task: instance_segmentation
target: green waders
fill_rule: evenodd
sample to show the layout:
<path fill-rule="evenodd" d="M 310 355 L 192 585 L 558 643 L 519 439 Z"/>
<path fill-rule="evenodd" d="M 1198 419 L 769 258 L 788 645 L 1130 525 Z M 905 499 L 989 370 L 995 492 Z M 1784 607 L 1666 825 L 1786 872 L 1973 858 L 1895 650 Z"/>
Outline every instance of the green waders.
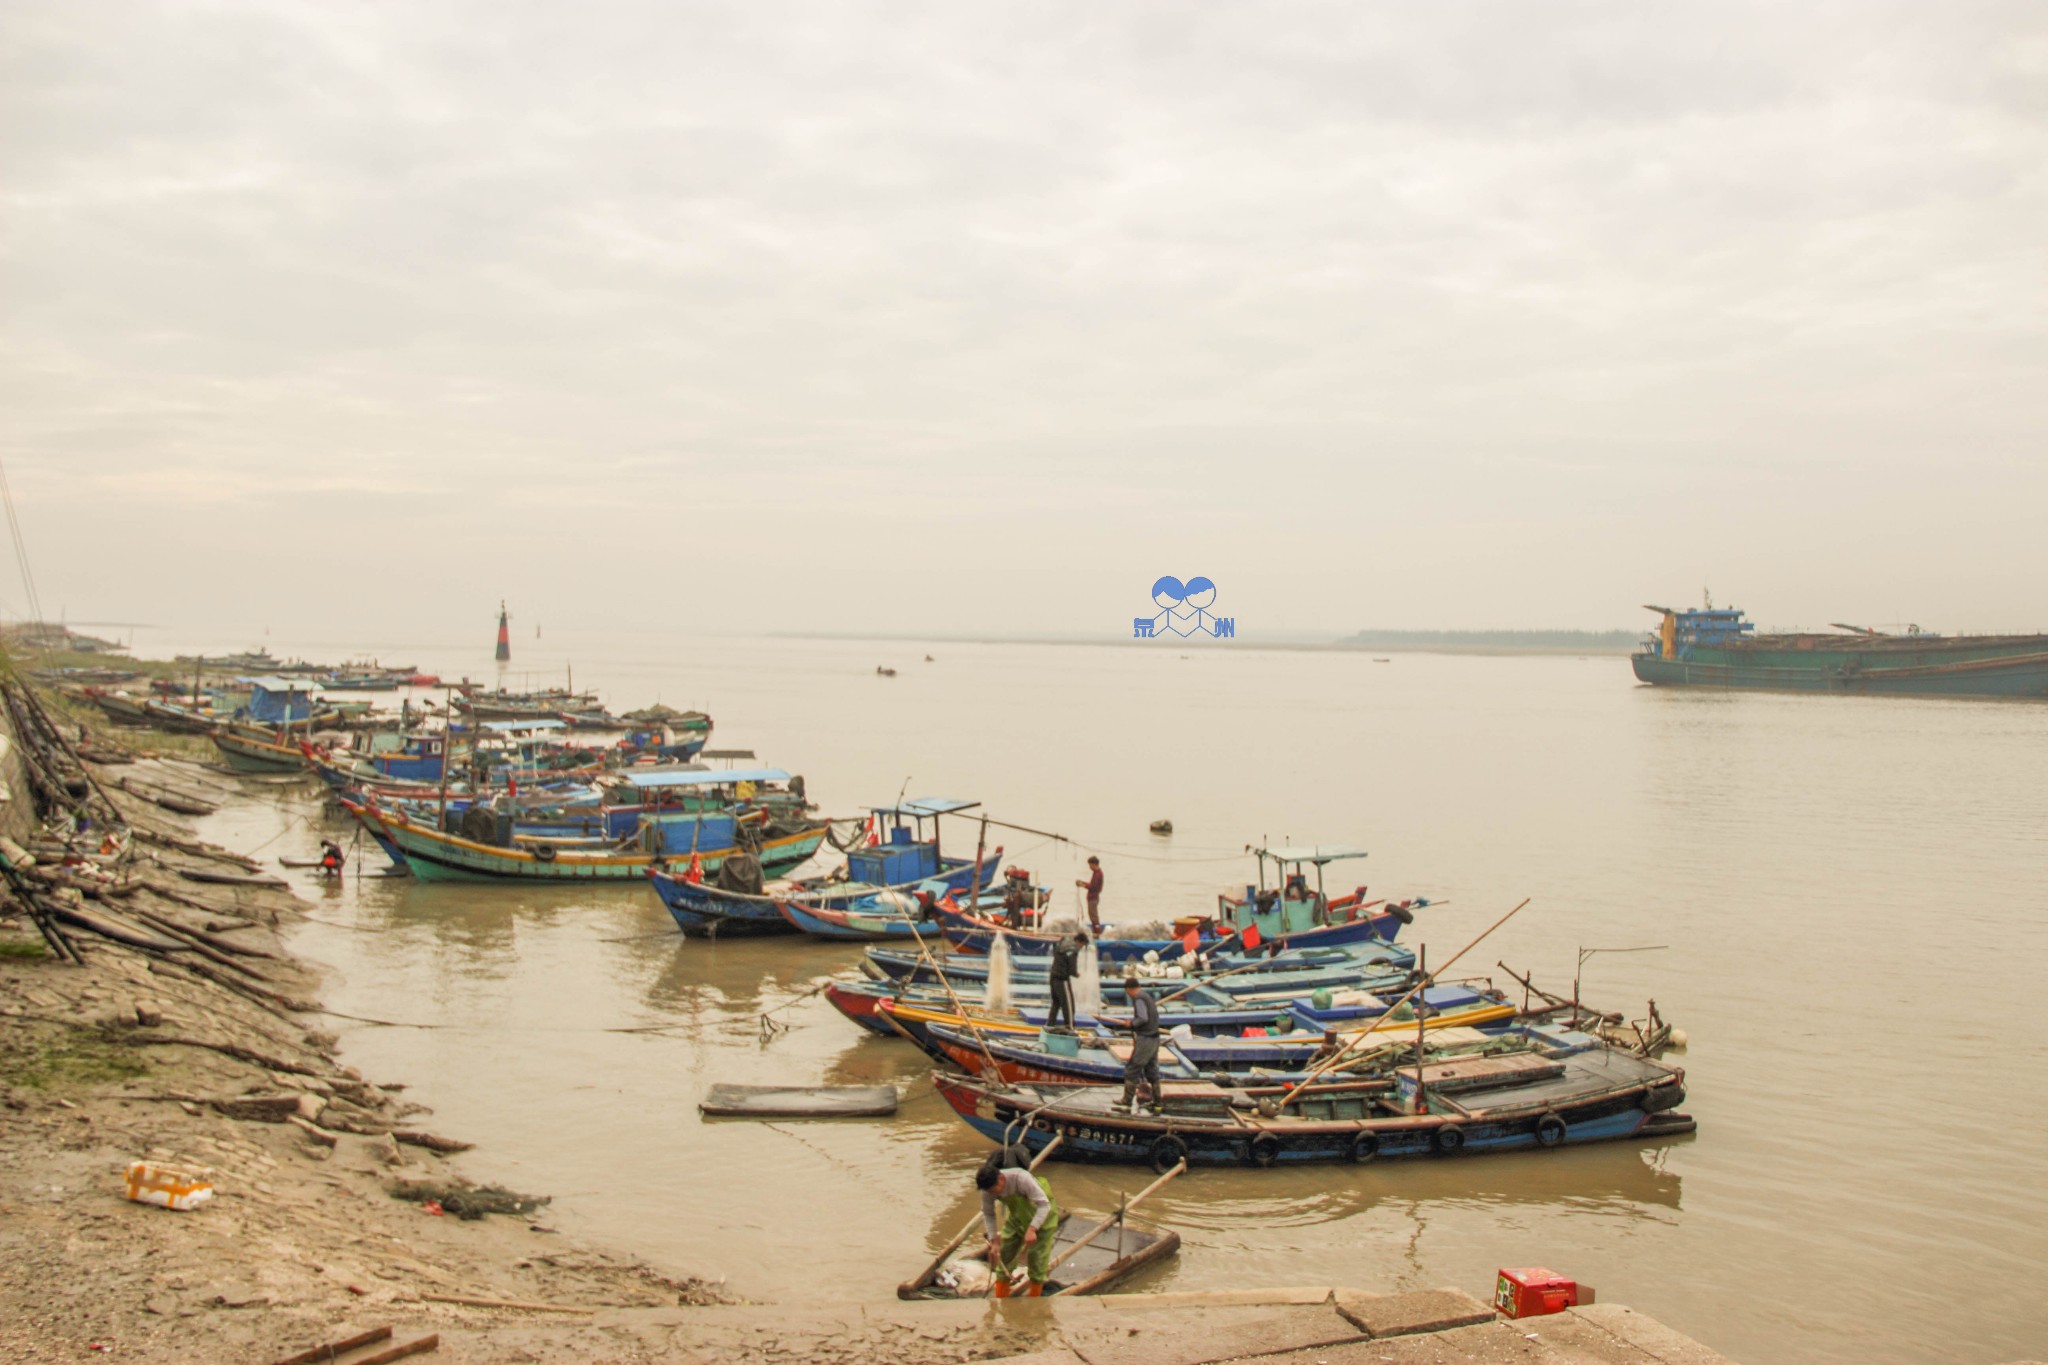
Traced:
<path fill-rule="evenodd" d="M 1006 1279 L 1024 1245 L 1023 1240 L 1036 1210 L 1035 1204 L 1024 1196 L 1006 1196 L 997 1202 L 1004 1216 L 1001 1227 L 1000 1262 L 994 1269 L 998 1279 Z M 1046 1282 L 1061 1214 L 1057 1202 L 1052 1202 L 1049 1212 L 1028 1252 L 1027 1273 L 1031 1283 L 1042 1286 Z M 1032 1176 L 1051 1201 L 1050 1188 L 1043 1176 Z"/>

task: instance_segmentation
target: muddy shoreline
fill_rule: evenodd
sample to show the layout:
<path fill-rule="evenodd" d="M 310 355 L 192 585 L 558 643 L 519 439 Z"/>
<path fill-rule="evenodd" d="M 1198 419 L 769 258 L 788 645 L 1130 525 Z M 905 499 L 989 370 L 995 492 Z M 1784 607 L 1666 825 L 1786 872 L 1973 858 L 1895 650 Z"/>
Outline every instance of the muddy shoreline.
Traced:
<path fill-rule="evenodd" d="M 717 1285 L 574 1242 L 550 1230 L 545 1205 L 466 1218 L 460 1156 L 442 1153 L 482 1136 L 432 1133 L 430 1110 L 397 1082 L 368 1079 L 339 1060 L 318 1008 L 320 972 L 288 949 L 284 932 L 305 907 L 286 888 L 191 881 L 186 874 L 239 876 L 255 870 L 236 854 L 197 843 L 184 820 L 106 781 L 100 784 L 136 833 L 134 849 L 105 877 L 66 869 L 29 809 L 33 780 L 10 752 L 8 833 L 38 860 L 29 871 L 54 901 L 105 927 L 190 947 L 156 952 L 75 926 L 66 930 L 83 963 L 57 960 L 22 914 L 0 923 L 0 1358 L 70 1360 L 87 1351 L 144 1360 L 270 1360 L 386 1324 L 398 1339 L 438 1331 L 441 1360 L 659 1359 L 648 1342 L 594 1324 L 602 1310 L 692 1306 L 724 1300 Z M 122 1173 L 136 1159 L 210 1169 L 216 1198 L 187 1214 L 127 1202 Z M 105 770 L 125 786 L 191 790 L 196 776 L 174 759 L 145 759 Z M 485 1308 L 453 1299 L 554 1308 Z"/>

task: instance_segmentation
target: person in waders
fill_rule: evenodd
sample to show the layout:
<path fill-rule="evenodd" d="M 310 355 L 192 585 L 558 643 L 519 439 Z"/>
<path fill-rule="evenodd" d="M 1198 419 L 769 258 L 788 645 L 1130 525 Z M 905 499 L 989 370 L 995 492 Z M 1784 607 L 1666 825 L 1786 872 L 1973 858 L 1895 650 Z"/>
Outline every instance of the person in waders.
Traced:
<path fill-rule="evenodd" d="M 338 844 L 331 840 L 323 840 L 321 857 L 319 863 L 322 875 L 328 877 L 340 877 L 344 859 L 342 850 Z"/>
<path fill-rule="evenodd" d="M 984 1229 L 988 1239 L 987 1258 L 992 1273 L 991 1296 L 1003 1299 L 1011 1295 L 1011 1270 L 1022 1254 L 1028 1275 L 1027 1297 L 1041 1297 L 1048 1277 L 1060 1215 L 1044 1178 L 1014 1165 L 1001 1165 L 1001 1152 L 996 1159 L 984 1163 L 976 1170 L 975 1183 L 980 1193 Z M 1004 1217 L 999 1231 L 996 1213 L 999 1203 Z"/>
<path fill-rule="evenodd" d="M 1160 1015 L 1158 1002 L 1145 992 L 1137 976 L 1126 976 L 1124 988 L 1132 1013 L 1133 1049 L 1124 1071 L 1124 1090 L 1120 1106 L 1125 1112 L 1136 1113 L 1138 1109 L 1137 1095 L 1141 1081 L 1149 1093 L 1151 1107 L 1156 1110 L 1163 1092 L 1158 1057 L 1161 1044 Z"/>

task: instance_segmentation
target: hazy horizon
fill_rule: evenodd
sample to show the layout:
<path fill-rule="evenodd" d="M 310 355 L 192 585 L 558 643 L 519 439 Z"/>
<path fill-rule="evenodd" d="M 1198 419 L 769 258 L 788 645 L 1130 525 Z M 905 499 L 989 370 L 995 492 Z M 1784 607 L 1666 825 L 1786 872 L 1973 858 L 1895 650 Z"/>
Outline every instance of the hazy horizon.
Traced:
<path fill-rule="evenodd" d="M 1767 626 L 1918 623 L 1943 632 L 2048 629 L 2042 601 L 2048 189 L 2048 11 L 2025 3 L 1728 5 L 1696 10 L 1577 4 L 952 7 L 928 4 L 293 5 L 20 2 L 0 14 L 2 458 L 46 618 L 155 622 L 183 637 L 472 638 L 509 598 L 517 619 L 608 630 L 1126 635 L 1158 576 L 1208 576 L 1244 641 L 1368 629 L 1635 629 L 1646 601 L 1735 603 Z M 14 571 L 0 574 L 0 613 L 27 614 Z"/>

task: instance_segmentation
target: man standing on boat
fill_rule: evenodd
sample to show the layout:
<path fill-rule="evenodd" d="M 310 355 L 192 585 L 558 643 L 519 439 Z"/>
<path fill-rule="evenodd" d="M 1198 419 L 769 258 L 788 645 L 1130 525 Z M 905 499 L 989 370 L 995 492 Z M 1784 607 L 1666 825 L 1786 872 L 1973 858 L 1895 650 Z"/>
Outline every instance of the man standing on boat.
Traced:
<path fill-rule="evenodd" d="M 1137 1108 L 1136 1091 L 1141 1078 L 1148 1088 L 1150 1105 L 1156 1109 L 1162 1092 L 1158 1055 L 1161 1046 L 1159 1005 L 1156 1000 L 1144 992 L 1138 978 L 1134 975 L 1125 977 L 1124 988 L 1132 1013 L 1133 1050 L 1124 1070 L 1124 1090 L 1120 1107 L 1135 1114 Z"/>
<path fill-rule="evenodd" d="M 1010 1272 L 1020 1253 L 1024 1254 L 1029 1282 L 1028 1297 L 1041 1297 L 1049 1272 L 1060 1214 L 1044 1179 L 1027 1169 L 1013 1167 L 997 1168 L 994 1162 L 986 1162 L 976 1170 L 975 1183 L 980 1195 L 984 1228 L 988 1241 L 987 1258 L 992 1274 L 991 1296 L 1003 1299 L 1011 1295 Z M 999 1234 L 996 1213 L 999 1202 L 1005 1217 Z"/>
<path fill-rule="evenodd" d="M 1048 982 L 1051 1000 L 1046 1027 L 1050 1029 L 1058 1027 L 1063 1019 L 1067 1028 L 1072 1029 L 1075 1024 L 1073 981 L 1079 970 L 1079 958 L 1089 941 L 1085 932 L 1077 929 L 1071 937 L 1056 940 L 1052 949 L 1048 972 Z"/>
<path fill-rule="evenodd" d="M 1104 880 L 1099 858 L 1093 854 L 1087 860 L 1091 875 L 1085 880 L 1077 880 L 1075 886 L 1085 889 L 1087 915 L 1093 935 L 1099 938 L 1102 928 L 1099 913 L 1099 903 Z"/>

